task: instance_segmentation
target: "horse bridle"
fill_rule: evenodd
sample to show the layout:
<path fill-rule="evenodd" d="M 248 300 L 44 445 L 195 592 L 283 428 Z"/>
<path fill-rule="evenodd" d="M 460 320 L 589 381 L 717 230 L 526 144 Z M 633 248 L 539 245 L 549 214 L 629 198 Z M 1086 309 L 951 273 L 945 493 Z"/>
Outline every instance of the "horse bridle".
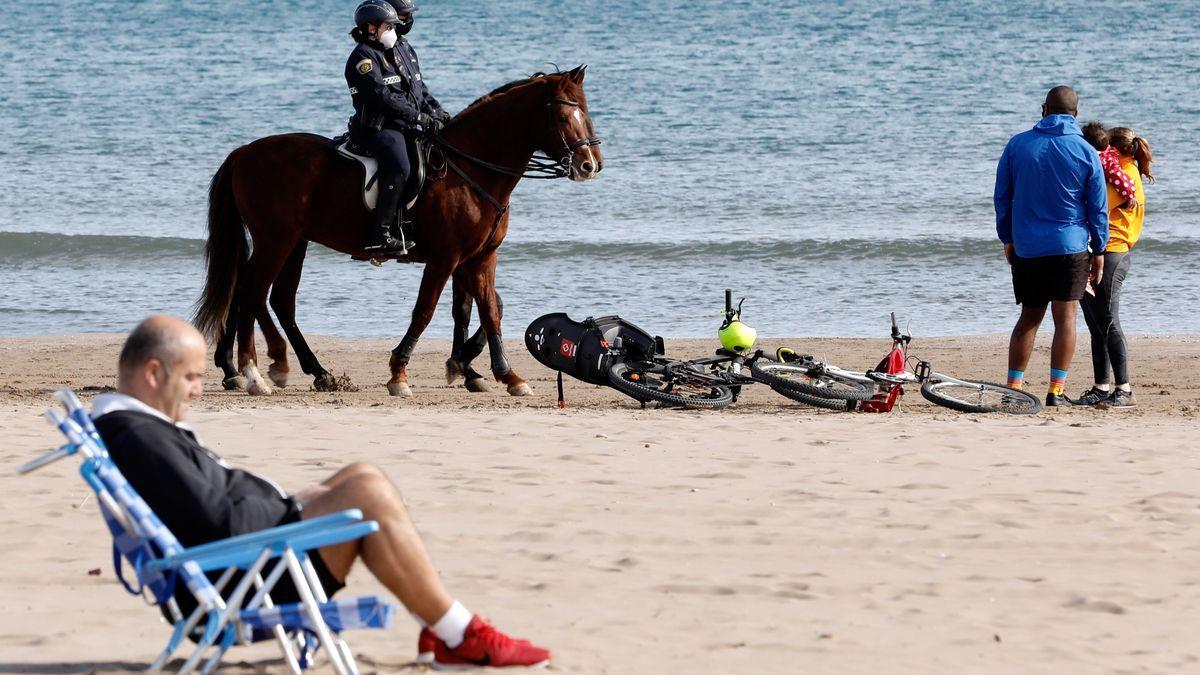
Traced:
<path fill-rule="evenodd" d="M 491 171 L 516 178 L 553 179 L 573 176 L 572 155 L 576 149 L 586 146 L 595 146 L 601 144 L 601 139 L 594 136 L 584 138 L 568 143 L 563 132 L 559 129 L 560 138 L 563 142 L 563 157 L 557 161 L 546 155 L 539 156 L 535 151 L 523 170 L 519 171 L 470 155 L 451 145 L 439 135 L 430 135 L 430 141 L 447 153 L 455 155 Z M 486 248 L 494 238 L 500 222 L 508 210 L 508 205 L 499 201 L 444 154 L 445 165 L 441 168 L 452 170 L 473 190 L 484 198 L 497 211 L 490 231 L 481 248 Z M 553 111 L 552 106 L 556 103 L 579 108 L 579 103 L 568 99 L 553 97 L 545 103 L 553 125 Z"/>
<path fill-rule="evenodd" d="M 602 141 L 598 136 L 590 136 L 569 142 L 565 139 L 565 134 L 560 127 L 558 131 L 563 144 L 562 158 L 556 160 L 544 154 L 540 155 L 535 152 L 524 168 L 520 171 L 470 155 L 449 144 L 440 135 L 431 137 L 435 144 L 451 153 L 489 170 L 516 178 L 551 179 L 571 177 L 574 172 L 572 157 L 575 151 L 582 147 L 599 146 Z M 546 102 L 547 110 L 553 124 L 553 104 L 559 104 L 577 108 L 581 105 L 576 101 L 558 97 L 553 97 Z M 448 165 L 461 175 L 463 174 L 447 160 Z"/>

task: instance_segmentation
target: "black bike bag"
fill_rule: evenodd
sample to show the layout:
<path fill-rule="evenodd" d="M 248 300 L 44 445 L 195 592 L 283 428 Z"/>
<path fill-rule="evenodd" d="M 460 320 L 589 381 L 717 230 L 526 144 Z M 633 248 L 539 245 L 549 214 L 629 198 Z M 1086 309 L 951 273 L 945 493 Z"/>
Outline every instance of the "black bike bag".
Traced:
<path fill-rule="evenodd" d="M 643 330 L 615 315 L 586 319 L 581 322 L 573 320 L 564 313 L 551 313 L 535 319 L 526 330 L 525 339 L 527 348 L 534 358 L 547 367 L 593 384 L 608 385 L 607 372 L 615 358 L 611 348 L 619 337 L 626 355 L 632 358 L 641 358 L 655 353 L 655 338 Z"/>

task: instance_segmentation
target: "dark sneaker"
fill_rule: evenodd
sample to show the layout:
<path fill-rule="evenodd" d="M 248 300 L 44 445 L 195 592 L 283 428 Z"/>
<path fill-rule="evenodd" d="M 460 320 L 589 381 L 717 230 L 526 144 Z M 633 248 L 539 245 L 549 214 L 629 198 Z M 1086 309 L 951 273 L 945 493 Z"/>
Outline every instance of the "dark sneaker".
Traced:
<path fill-rule="evenodd" d="M 416 662 L 420 664 L 429 664 L 433 662 L 436 643 L 440 641 L 430 628 L 424 627 L 419 634 L 418 643 L 418 653 Z"/>
<path fill-rule="evenodd" d="M 1126 409 L 1136 407 L 1136 402 L 1132 392 L 1116 389 L 1112 394 L 1103 404 L 1104 407 L 1112 409 Z"/>
<path fill-rule="evenodd" d="M 551 653 L 524 640 L 516 640 L 500 632 L 476 615 L 465 630 L 463 642 L 452 650 L 441 640 L 436 641 L 433 668 L 440 670 L 454 670 L 481 667 L 528 666 L 540 666 L 549 664 Z"/>
<path fill-rule="evenodd" d="M 1064 394 L 1055 394 L 1047 392 L 1045 403 L 1045 408 L 1060 407 L 1074 407 L 1076 404 L 1072 401 Z"/>
<path fill-rule="evenodd" d="M 1105 402 L 1109 399 L 1111 392 L 1100 389 L 1096 387 L 1092 387 L 1072 402 L 1076 405 L 1083 406 L 1093 406 Z"/>

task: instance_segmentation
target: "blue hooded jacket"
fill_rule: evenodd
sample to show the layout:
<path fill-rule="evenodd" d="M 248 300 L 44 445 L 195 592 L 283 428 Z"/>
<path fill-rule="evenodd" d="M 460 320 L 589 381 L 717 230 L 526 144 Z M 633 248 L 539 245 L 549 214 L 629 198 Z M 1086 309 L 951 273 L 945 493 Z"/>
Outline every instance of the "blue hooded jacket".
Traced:
<path fill-rule="evenodd" d="M 999 161 L 994 196 L 998 238 L 1005 244 L 1014 243 L 1018 257 L 1031 258 L 1084 252 L 1090 244 L 1092 251 L 1103 253 L 1108 239 L 1107 196 L 1104 177 L 1098 153 L 1083 138 L 1081 130 L 1074 116 L 1067 114 L 1046 115 L 1033 129 L 1014 136 L 1007 145 Z"/>

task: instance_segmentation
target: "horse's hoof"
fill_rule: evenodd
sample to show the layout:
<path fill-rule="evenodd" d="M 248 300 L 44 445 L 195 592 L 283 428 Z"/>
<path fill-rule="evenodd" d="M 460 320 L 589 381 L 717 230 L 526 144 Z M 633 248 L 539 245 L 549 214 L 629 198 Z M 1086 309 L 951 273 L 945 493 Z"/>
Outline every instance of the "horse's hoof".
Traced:
<path fill-rule="evenodd" d="M 326 373 L 315 378 L 314 379 L 314 389 L 319 392 L 330 392 L 338 390 L 338 384 L 336 378 L 328 373 Z"/>
<path fill-rule="evenodd" d="M 509 394 L 512 396 L 527 396 L 532 394 L 532 390 L 525 381 L 514 385 L 509 385 L 507 389 Z"/>
<path fill-rule="evenodd" d="M 263 396 L 273 394 L 273 388 L 260 379 L 251 381 L 246 390 L 251 396 Z"/>
<path fill-rule="evenodd" d="M 273 367 L 269 367 L 268 372 L 268 377 L 274 385 L 281 388 L 285 388 L 287 385 L 289 371 L 285 370 L 277 369 Z"/>
<path fill-rule="evenodd" d="M 242 375 L 238 375 L 227 378 L 223 380 L 223 386 L 225 390 L 241 390 L 246 389 L 248 383 L 248 379 Z"/>
<path fill-rule="evenodd" d="M 388 391 L 390 396 L 408 397 L 412 397 L 412 391 L 407 382 L 389 382 L 387 385 Z"/>
<path fill-rule="evenodd" d="M 483 393 L 488 392 L 490 388 L 485 378 L 481 377 L 474 377 L 465 381 L 464 385 L 467 390 L 474 393 Z"/>
<path fill-rule="evenodd" d="M 459 364 L 452 358 L 446 361 L 445 368 L 445 376 L 447 385 L 452 385 L 464 374 Z"/>

